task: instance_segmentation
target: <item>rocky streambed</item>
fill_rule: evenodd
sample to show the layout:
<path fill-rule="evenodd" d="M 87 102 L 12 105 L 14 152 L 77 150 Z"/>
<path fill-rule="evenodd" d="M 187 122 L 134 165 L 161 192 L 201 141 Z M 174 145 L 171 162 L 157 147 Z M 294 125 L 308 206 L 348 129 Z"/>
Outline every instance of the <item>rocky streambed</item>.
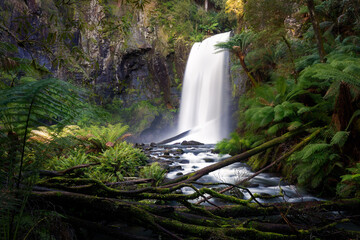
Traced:
<path fill-rule="evenodd" d="M 203 168 L 229 157 L 231 155 L 220 155 L 214 152 L 214 145 L 209 144 L 205 145 L 195 142 L 183 142 L 182 144 L 164 145 L 158 145 L 154 144 L 146 145 L 139 145 L 149 157 L 149 163 L 153 162 L 157 162 L 162 166 L 168 170 L 166 178 L 167 181 Z M 253 194 L 259 194 L 265 197 L 265 198 L 258 200 L 262 202 L 296 202 L 321 200 L 292 185 L 288 184 L 287 182 L 282 180 L 280 176 L 270 173 L 261 173 L 246 183 L 246 187 Z M 236 163 L 215 171 L 208 174 L 199 179 L 198 182 L 225 183 L 229 183 L 234 184 L 254 174 L 246 163 Z M 247 191 L 243 190 L 231 191 L 228 193 L 243 199 L 249 199 L 251 196 Z M 184 194 L 192 194 L 194 190 L 190 188 L 182 188 Z M 282 197 L 266 198 L 280 193 L 281 190 L 284 194 Z M 211 200 L 216 203 L 217 200 Z"/>

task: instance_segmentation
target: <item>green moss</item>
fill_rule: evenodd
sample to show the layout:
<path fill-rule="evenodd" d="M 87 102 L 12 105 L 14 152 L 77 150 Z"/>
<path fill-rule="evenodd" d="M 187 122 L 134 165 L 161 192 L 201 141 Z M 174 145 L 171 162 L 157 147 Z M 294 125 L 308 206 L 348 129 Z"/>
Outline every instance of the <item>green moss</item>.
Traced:
<path fill-rule="evenodd" d="M 261 169 L 267 164 L 268 160 L 268 155 L 266 154 L 260 153 L 255 155 L 251 157 L 250 157 L 247 163 L 251 168 L 253 171 L 257 171 Z"/>

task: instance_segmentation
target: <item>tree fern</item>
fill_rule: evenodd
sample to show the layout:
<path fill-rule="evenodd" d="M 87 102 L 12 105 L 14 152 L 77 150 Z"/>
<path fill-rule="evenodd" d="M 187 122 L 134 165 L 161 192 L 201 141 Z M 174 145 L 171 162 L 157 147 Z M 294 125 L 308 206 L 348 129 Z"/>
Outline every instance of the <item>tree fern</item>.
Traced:
<path fill-rule="evenodd" d="M 215 46 L 218 48 L 223 48 L 232 50 L 235 47 L 239 47 L 242 52 L 244 53 L 248 51 L 251 44 L 254 40 L 256 36 L 253 32 L 249 31 L 243 31 L 243 32 L 239 34 L 235 34 L 234 36 L 229 39 L 229 41 L 223 43 L 219 43 Z"/>
<path fill-rule="evenodd" d="M 285 118 L 289 118 L 294 117 L 300 108 L 304 107 L 304 105 L 303 104 L 298 102 L 293 103 L 287 102 L 289 101 L 284 101 L 284 102 L 276 106 L 274 109 L 275 114 L 274 121 L 280 121 L 284 119 Z"/>
<path fill-rule="evenodd" d="M 109 124 L 105 126 L 97 126 L 95 125 L 81 129 L 75 132 L 85 137 L 87 141 L 94 145 L 94 147 L 98 148 L 103 151 L 107 149 L 108 147 L 113 146 L 118 143 L 121 139 L 121 138 L 125 133 L 128 130 L 129 126 L 119 123 L 114 125 L 110 124 Z"/>
<path fill-rule="evenodd" d="M 341 147 L 343 147 L 347 140 L 350 134 L 350 132 L 344 131 L 338 131 L 332 138 L 330 144 L 333 145 L 337 145 Z"/>
<path fill-rule="evenodd" d="M 353 197 L 351 196 L 359 197 L 360 195 L 360 163 L 356 163 L 356 165 L 350 168 L 347 168 L 348 174 L 341 176 L 341 181 L 337 186 L 337 194 L 341 196 L 342 197 Z"/>
<path fill-rule="evenodd" d="M 0 122 L 3 127 L 1 131 L 9 136 L 14 136 L 13 140 L 18 147 L 17 151 L 21 155 L 15 159 L 19 164 L 17 185 L 19 185 L 23 166 L 27 142 L 30 131 L 40 126 L 47 125 L 56 125 L 57 128 L 62 128 L 76 117 L 76 107 L 78 99 L 75 89 L 68 83 L 55 79 L 44 79 L 0 91 Z"/>
<path fill-rule="evenodd" d="M 266 126 L 274 120 L 274 108 L 271 106 L 266 106 L 264 107 L 252 108 L 248 109 L 245 113 L 245 117 L 248 123 L 251 123 L 248 125 L 252 125 L 252 126 L 257 128 Z"/>
<path fill-rule="evenodd" d="M 314 189 L 318 187 L 326 181 L 327 177 L 331 174 L 335 166 L 340 166 L 340 156 L 336 153 L 334 151 L 331 144 L 321 142 L 317 143 L 309 144 L 300 151 L 293 154 L 289 160 L 296 162 L 296 166 L 293 171 L 294 174 L 297 175 L 298 183 L 304 186 L 306 186 Z"/>
<path fill-rule="evenodd" d="M 300 58 L 296 60 L 295 64 L 296 68 L 297 71 L 301 71 L 305 69 L 307 67 L 320 62 L 320 58 L 318 54 L 317 53 L 313 53 L 315 54 L 308 55 Z"/>

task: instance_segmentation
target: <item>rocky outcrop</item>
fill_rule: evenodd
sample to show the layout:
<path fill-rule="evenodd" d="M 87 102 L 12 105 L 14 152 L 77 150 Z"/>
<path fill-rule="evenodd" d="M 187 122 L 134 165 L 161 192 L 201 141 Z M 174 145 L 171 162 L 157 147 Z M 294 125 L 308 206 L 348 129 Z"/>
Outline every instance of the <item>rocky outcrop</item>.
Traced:
<path fill-rule="evenodd" d="M 180 62 L 184 60 L 175 56 L 188 55 L 188 50 L 185 46 L 177 46 L 178 50 L 175 55 L 173 50 L 169 50 L 167 44 L 167 39 L 162 39 L 162 30 L 160 26 L 152 26 L 149 21 L 150 15 L 156 6 L 155 3 L 148 4 L 145 9 L 132 12 L 132 16 L 131 20 L 127 19 L 128 15 L 128 11 L 120 9 L 127 7 L 119 6 L 118 18 L 123 19 L 128 25 L 124 32 L 118 30 L 110 33 L 114 35 L 108 37 L 104 36 L 104 25 L 109 23 L 103 20 L 106 18 L 114 18 L 114 16 L 107 16 L 104 12 L 104 7 L 96 0 L 91 0 L 90 4 L 87 10 L 89 18 L 88 21 L 98 28 L 89 29 L 85 29 L 79 45 L 83 47 L 84 51 L 93 59 L 98 63 L 98 69 L 90 69 L 91 80 L 96 81 L 91 83 L 95 88 L 95 93 L 99 95 L 100 101 L 104 103 L 109 102 L 114 98 L 119 98 L 128 106 L 137 101 L 146 100 L 162 97 L 162 101 L 170 108 L 178 106 L 180 93 L 173 88 L 176 84 L 174 80 L 176 74 L 184 71 L 185 65 Z M 179 50 L 184 51 L 179 54 Z"/>
<path fill-rule="evenodd" d="M 68 5 L 66 1 L 10 0 L 5 3 L 0 1 L 2 16 L 8 24 L 7 28 L 21 39 L 27 35 L 32 39 L 46 42 L 47 46 L 39 46 L 42 44 L 29 44 L 25 47 L 19 46 L 20 57 L 40 59 L 40 63 L 53 72 L 57 77 L 75 82 L 84 86 L 88 86 L 94 91 L 97 101 L 104 104 L 111 103 L 114 98 L 121 99 L 127 107 L 138 100 L 148 100 L 161 97 L 163 102 L 169 108 L 178 107 L 180 94 L 177 87 L 184 71 L 186 59 L 191 46 L 182 41 L 176 42 L 175 47 L 169 48 L 166 33 L 162 27 L 151 23 L 150 18 L 156 8 L 156 1 L 146 4 L 144 10 L 136 9 L 130 6 L 113 3 L 107 3 L 98 0 L 76 1 Z M 20 24 L 12 19 L 19 17 L 30 23 L 33 33 L 18 30 Z M 0 40 L 16 42 L 5 31 L 0 31 Z M 68 64 L 63 67 L 58 63 L 54 63 L 57 57 Z M 54 42 L 50 41 L 52 34 L 56 35 Z M 49 51 L 45 51 L 46 47 Z"/>

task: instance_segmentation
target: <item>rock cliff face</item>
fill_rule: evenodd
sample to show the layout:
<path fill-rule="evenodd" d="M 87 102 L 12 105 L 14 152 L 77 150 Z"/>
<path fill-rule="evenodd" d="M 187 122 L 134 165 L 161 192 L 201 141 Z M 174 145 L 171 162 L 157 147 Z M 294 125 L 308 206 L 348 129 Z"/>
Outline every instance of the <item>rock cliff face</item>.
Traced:
<path fill-rule="evenodd" d="M 65 60 L 74 59 L 67 67 L 51 64 L 55 57 L 36 44 L 30 44 L 25 47 L 19 46 L 19 52 L 22 57 L 29 58 L 34 57 L 41 60 L 40 64 L 51 70 L 57 77 L 91 87 L 94 92 L 99 103 L 111 103 L 112 99 L 117 98 L 122 100 L 126 107 L 139 100 L 148 100 L 161 97 L 162 101 L 170 108 L 175 107 L 179 104 L 179 93 L 175 87 L 180 83 L 173 80 L 181 78 L 186 62 L 187 56 L 191 47 L 179 41 L 182 46 L 176 46 L 170 49 L 167 43 L 168 39 L 162 27 L 151 23 L 151 17 L 156 8 L 156 1 L 146 4 L 144 9 L 137 9 L 129 5 L 119 4 L 125 1 L 80 0 L 76 1 L 40 0 L 0 0 L 0 5 L 5 27 L 21 39 L 31 34 L 18 29 L 24 26 L 13 22 L 18 18 L 27 19 L 34 31 L 31 38 L 47 41 L 51 33 L 57 36 L 54 46 L 48 46 L 55 55 L 60 56 Z M 4 31 L 0 31 L 0 40 L 5 41 L 9 39 L 14 43 L 17 41 Z M 64 46 L 59 45 L 57 41 L 62 41 Z"/>
<path fill-rule="evenodd" d="M 87 20 L 90 26 L 97 26 L 92 28 L 85 28 L 80 34 L 81 36 L 78 43 L 91 59 L 97 62 L 98 69 L 91 69 L 90 65 L 86 67 L 90 74 L 91 78 L 94 82 L 90 83 L 95 87 L 95 92 L 100 96 L 102 101 L 108 101 L 115 97 L 120 98 L 128 106 L 137 101 L 157 98 L 161 96 L 164 103 L 170 107 L 179 105 L 179 93 L 176 89 L 176 83 L 173 79 L 181 77 L 185 67 L 187 57 L 190 47 L 185 44 L 182 46 L 176 46 L 175 49 L 169 49 L 166 38 L 161 27 L 151 25 L 150 20 L 152 12 L 156 6 L 156 3 L 147 4 L 145 10 L 129 10 L 127 6 L 117 5 L 118 9 L 114 16 L 109 16 L 101 3 L 97 0 L 91 0 L 85 8 Z M 106 18 L 117 18 L 121 18 L 122 24 L 127 24 L 125 31 L 117 29 L 112 32 L 106 32 L 106 28 L 105 24 L 109 24 Z"/>
<path fill-rule="evenodd" d="M 72 0 L 68 1 L 58 0 L 0 0 L 0 16 L 3 20 L 0 24 L 0 41 L 14 43 L 18 48 L 18 57 L 29 59 L 36 59 L 40 65 L 48 69 L 54 76 L 64 80 L 69 81 L 90 89 L 91 96 L 97 103 L 105 105 L 112 104 L 114 100 L 123 108 L 127 108 L 140 101 L 148 101 L 157 106 L 166 106 L 167 110 L 178 109 L 181 83 L 191 45 L 185 41 L 177 40 L 173 46 L 168 46 L 168 36 L 164 27 L 154 20 L 154 14 L 157 9 L 157 1 L 152 1 L 142 9 L 122 3 L 126 1 L 108 0 Z M 162 126 L 174 124 L 174 113 L 170 111 L 165 112 L 151 107 L 144 112 L 134 113 L 142 122 L 132 130 L 144 138 L 150 139 L 155 137 L 151 129 L 157 129 L 155 135 L 160 135 Z M 135 116 L 125 120 L 132 128 L 138 120 Z"/>

